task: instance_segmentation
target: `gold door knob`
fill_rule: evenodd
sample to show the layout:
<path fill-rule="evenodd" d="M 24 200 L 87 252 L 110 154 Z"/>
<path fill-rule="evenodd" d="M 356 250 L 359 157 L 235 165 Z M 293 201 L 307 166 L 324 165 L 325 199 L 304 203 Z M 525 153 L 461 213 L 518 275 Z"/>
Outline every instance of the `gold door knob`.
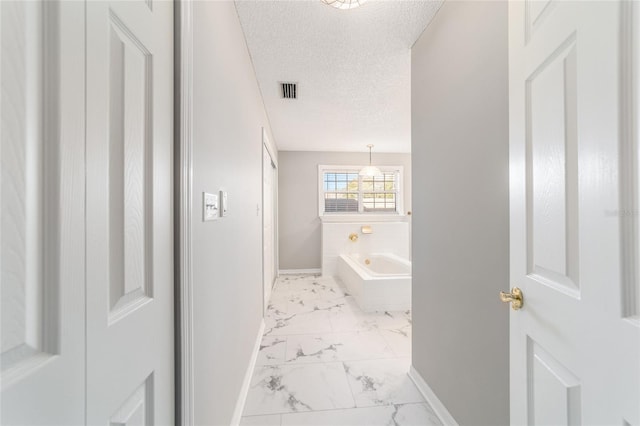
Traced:
<path fill-rule="evenodd" d="M 351 240 L 353 242 L 357 241 L 358 237 L 359 236 L 355 233 L 351 233 L 349 236 L 349 240 Z"/>
<path fill-rule="evenodd" d="M 500 300 L 503 302 L 508 303 L 510 302 L 513 310 L 518 310 L 522 308 L 523 304 L 523 292 L 517 287 L 511 288 L 511 293 L 500 292 Z"/>

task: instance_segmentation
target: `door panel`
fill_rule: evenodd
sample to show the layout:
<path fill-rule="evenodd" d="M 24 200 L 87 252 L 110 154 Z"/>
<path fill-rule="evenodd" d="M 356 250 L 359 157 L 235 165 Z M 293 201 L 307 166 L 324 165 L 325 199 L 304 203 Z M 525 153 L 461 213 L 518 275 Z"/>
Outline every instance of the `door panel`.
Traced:
<path fill-rule="evenodd" d="M 43 81 L 44 77 L 43 20 L 43 3 L 21 4 L 12 2 L 3 4 L 3 64 L 3 134 L 2 157 L 3 161 L 2 198 L 3 211 L 2 230 L 3 275 L 2 324 L 2 367 L 3 371 L 14 365 L 24 363 L 28 358 L 40 355 L 42 361 L 53 355 L 56 349 L 44 347 L 44 334 L 57 334 L 55 328 L 45 331 L 42 326 L 45 322 L 45 289 L 52 292 L 56 291 L 57 281 L 49 279 L 49 274 L 45 273 L 42 242 L 51 229 L 43 229 L 44 218 L 43 209 L 45 190 L 44 170 L 43 166 L 45 143 L 43 136 L 44 120 L 42 110 L 44 94 Z M 55 309 L 51 321 L 55 324 Z"/>
<path fill-rule="evenodd" d="M 153 394 L 153 377 L 149 376 L 146 381 L 131 394 L 110 419 L 110 426 L 128 426 L 132 425 L 139 426 L 150 426 L 154 425 Z"/>
<path fill-rule="evenodd" d="M 87 6 L 87 345 L 87 418 L 89 424 L 173 424 L 173 304 L 172 207 L 173 23 L 171 2 L 117 1 L 110 2 L 88 1 Z"/>
<path fill-rule="evenodd" d="M 575 376 L 563 365 L 529 337 L 527 350 L 528 394 L 528 423 L 532 425 L 581 425 L 581 410 L 580 379 Z"/>
<path fill-rule="evenodd" d="M 628 425 L 640 424 L 640 362 L 640 351 L 638 346 L 640 322 L 640 146 L 640 6 L 637 1 L 623 1 L 621 5 L 621 33 L 620 37 L 621 47 L 621 81 L 620 85 L 621 143 L 620 163 L 621 175 L 621 193 L 619 215 L 621 222 L 622 244 L 622 288 L 620 294 L 621 299 L 622 337 L 625 344 L 621 345 L 616 362 L 623 366 L 635 366 L 622 379 L 618 385 L 621 390 L 632 397 L 622 401 L 623 424 Z"/>
<path fill-rule="evenodd" d="M 639 168 L 640 160 L 640 151 L 638 147 L 640 114 L 640 83 L 638 82 L 640 70 L 640 8 L 636 2 L 626 1 L 622 3 L 621 18 L 621 52 L 623 56 L 621 60 L 621 102 L 624 107 L 621 111 L 621 178 L 622 188 L 621 211 L 623 215 L 623 233 L 624 291 L 623 296 L 624 316 L 630 318 L 637 318 L 640 313 L 640 224 L 639 220 L 640 180 Z"/>
<path fill-rule="evenodd" d="M 110 34 L 109 83 L 109 193 L 109 301 L 111 322 L 125 315 L 137 306 L 151 299 L 153 283 L 151 257 L 152 243 L 151 239 L 152 183 L 150 179 L 152 170 L 151 121 L 151 89 L 152 55 L 111 9 L 109 30 Z"/>
<path fill-rule="evenodd" d="M 575 37 L 570 37 L 543 62 L 526 81 L 527 181 L 527 239 L 528 275 L 540 282 L 578 297 L 579 284 L 578 273 L 577 195 L 576 100 L 575 96 L 576 72 L 575 68 L 576 56 Z"/>
<path fill-rule="evenodd" d="M 0 3 L 2 68 L 1 73 L 1 198 L 2 206 L 1 229 L 1 335 L 1 424 L 82 424 L 84 420 L 84 229 L 79 225 L 84 219 L 84 96 L 84 7 L 69 2 L 45 1 L 20 2 L 4 1 Z"/>
<path fill-rule="evenodd" d="M 637 60 L 630 60 L 630 52 L 637 54 L 636 17 L 630 20 L 628 11 L 637 6 L 629 2 L 523 1 L 509 4 L 510 116 L 511 284 L 523 289 L 524 307 L 511 313 L 511 415 L 513 424 L 640 424 L 640 331 L 636 307 L 637 225 L 637 83 Z"/>

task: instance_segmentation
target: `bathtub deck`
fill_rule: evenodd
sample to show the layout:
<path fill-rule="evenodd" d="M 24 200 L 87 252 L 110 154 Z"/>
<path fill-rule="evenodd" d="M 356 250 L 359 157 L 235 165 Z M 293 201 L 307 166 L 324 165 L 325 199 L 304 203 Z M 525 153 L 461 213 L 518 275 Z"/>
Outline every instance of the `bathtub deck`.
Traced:
<path fill-rule="evenodd" d="M 361 426 L 392 425 L 441 425 L 440 421 L 407 375 L 410 366 L 411 316 L 409 311 L 377 313 L 365 313 L 360 310 L 354 300 L 333 278 L 304 275 L 290 275 L 279 278 L 273 292 L 267 314 L 265 331 L 240 425 L 284 426 L 317 425 L 327 426 L 340 425 Z"/>

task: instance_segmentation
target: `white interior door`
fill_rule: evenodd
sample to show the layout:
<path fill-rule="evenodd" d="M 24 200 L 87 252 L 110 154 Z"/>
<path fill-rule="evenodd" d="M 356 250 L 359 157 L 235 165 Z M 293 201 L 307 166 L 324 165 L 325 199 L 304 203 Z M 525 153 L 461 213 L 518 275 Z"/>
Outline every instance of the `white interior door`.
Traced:
<path fill-rule="evenodd" d="M 263 293 L 264 297 L 264 309 L 266 310 L 270 297 L 275 278 L 275 228 L 274 224 L 275 220 L 274 210 L 275 206 L 275 181 L 274 177 L 275 173 L 275 166 L 268 150 L 263 144 L 263 271 L 264 289 Z"/>
<path fill-rule="evenodd" d="M 174 393 L 172 205 L 173 31 L 173 3 L 168 1 L 147 0 L 143 1 L 87 1 L 87 16 L 87 424 L 161 425 L 174 423 Z"/>
<path fill-rule="evenodd" d="M 638 105 L 640 84 L 638 70 L 640 39 L 637 1 L 530 1 L 510 1 L 509 20 L 510 93 L 511 283 L 523 290 L 524 307 L 511 313 L 510 326 L 511 366 L 511 424 L 550 425 L 640 425 L 640 312 L 638 198 Z"/>
<path fill-rule="evenodd" d="M 84 128 L 84 6 L 75 2 L 39 1 L 0 1 L 1 155 L 1 282 L 1 371 L 0 424 L 74 425 L 84 423 L 84 333 Z"/>

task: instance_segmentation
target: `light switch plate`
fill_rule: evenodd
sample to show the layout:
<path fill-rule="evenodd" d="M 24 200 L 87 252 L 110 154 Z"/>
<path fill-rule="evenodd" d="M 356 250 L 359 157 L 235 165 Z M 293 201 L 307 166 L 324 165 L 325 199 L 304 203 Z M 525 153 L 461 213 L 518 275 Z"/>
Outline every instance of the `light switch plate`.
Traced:
<path fill-rule="evenodd" d="M 203 192 L 203 221 L 212 221 L 217 219 L 219 215 L 219 210 L 218 195 L 210 193 Z"/>
<path fill-rule="evenodd" d="M 221 216 L 227 216 L 228 210 L 228 200 L 227 191 L 220 191 L 220 206 Z"/>

